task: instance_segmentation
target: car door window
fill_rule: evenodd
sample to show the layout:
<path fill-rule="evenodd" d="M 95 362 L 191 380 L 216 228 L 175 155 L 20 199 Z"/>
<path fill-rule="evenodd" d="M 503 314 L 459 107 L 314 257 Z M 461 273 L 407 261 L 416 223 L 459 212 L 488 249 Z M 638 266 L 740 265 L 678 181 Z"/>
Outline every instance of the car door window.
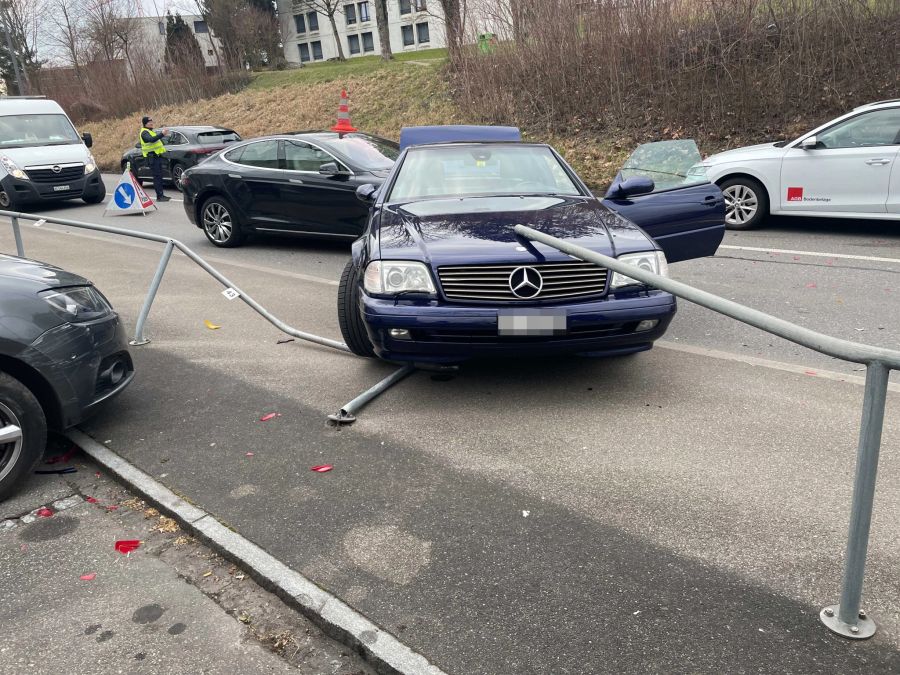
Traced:
<path fill-rule="evenodd" d="M 654 181 L 654 192 L 675 189 L 697 184 L 709 182 L 708 178 L 702 165 L 702 157 L 694 140 L 690 139 L 660 141 L 640 145 L 625 162 L 620 171 L 620 176 L 623 181 L 634 177 L 647 177 Z"/>
<path fill-rule="evenodd" d="M 172 146 L 186 144 L 187 142 L 186 138 L 181 134 L 177 132 L 171 132 L 169 135 L 163 138 L 163 144 L 167 146 Z"/>
<path fill-rule="evenodd" d="M 276 169 L 280 168 L 278 158 L 278 140 L 268 140 L 252 143 L 228 153 L 227 158 L 232 161 L 245 165 L 262 168 L 271 169 Z M 233 152 L 238 158 L 236 159 L 232 156 Z M 238 156 L 237 151 L 241 151 Z"/>
<path fill-rule="evenodd" d="M 886 146 L 900 144 L 900 107 L 869 112 L 847 120 L 817 135 L 818 148 L 829 149 Z"/>
<path fill-rule="evenodd" d="M 285 152 L 285 169 L 295 171 L 318 172 L 322 164 L 329 162 L 337 162 L 334 157 L 323 151 L 307 143 L 296 141 L 286 141 L 284 150 Z M 338 165 L 340 169 L 340 163 Z"/>

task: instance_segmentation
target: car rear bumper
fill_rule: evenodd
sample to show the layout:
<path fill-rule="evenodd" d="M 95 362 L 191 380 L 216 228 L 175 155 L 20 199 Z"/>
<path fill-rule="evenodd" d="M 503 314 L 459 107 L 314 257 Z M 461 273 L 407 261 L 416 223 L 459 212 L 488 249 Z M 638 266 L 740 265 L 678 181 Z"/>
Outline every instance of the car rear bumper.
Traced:
<path fill-rule="evenodd" d="M 60 419 L 64 428 L 76 425 L 97 411 L 102 405 L 122 392 L 131 382 L 134 376 L 134 367 L 127 349 L 127 337 L 117 315 L 114 313 L 96 321 L 85 323 L 65 323 L 44 333 L 19 356 L 21 360 L 39 372 L 51 386 L 60 405 Z"/>
<path fill-rule="evenodd" d="M 5 192 L 12 197 L 14 204 L 24 204 L 63 200 L 77 198 L 89 198 L 94 197 L 105 191 L 100 172 L 97 170 L 92 173 L 74 180 L 56 183 L 21 180 L 8 175 L 0 179 L 0 185 Z"/>
<path fill-rule="evenodd" d="M 545 307 L 546 311 L 558 311 L 566 317 L 566 329 L 563 334 L 540 336 L 501 336 L 498 332 L 498 307 L 467 306 L 380 299 L 361 294 L 361 309 L 368 334 L 377 355 L 385 360 L 427 363 L 453 363 L 484 356 L 545 355 L 575 353 L 597 356 L 624 354 L 649 349 L 653 342 L 664 334 L 676 311 L 676 300 L 668 293 L 652 290 L 585 302 Z M 406 329 L 409 333 L 409 339 L 391 336 L 391 329 Z M 641 321 L 657 321 L 654 326 L 646 330 L 636 330 Z M 501 310 L 513 310 L 517 307 L 504 306 Z"/>

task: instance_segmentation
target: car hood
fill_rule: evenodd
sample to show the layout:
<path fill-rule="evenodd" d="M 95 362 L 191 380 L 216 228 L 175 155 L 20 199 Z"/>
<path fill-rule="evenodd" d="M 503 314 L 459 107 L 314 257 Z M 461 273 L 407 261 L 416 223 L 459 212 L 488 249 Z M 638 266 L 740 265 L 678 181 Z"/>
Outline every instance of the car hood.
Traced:
<path fill-rule="evenodd" d="M 784 152 L 784 148 L 780 147 L 778 143 L 766 143 L 734 149 L 709 156 L 703 163 L 706 164 L 715 164 L 742 161 L 753 159 L 767 159 L 778 156 Z"/>
<path fill-rule="evenodd" d="M 88 157 L 88 150 L 81 142 L 72 144 L 21 148 L 0 148 L 0 153 L 11 159 L 15 164 L 24 169 L 29 166 L 80 162 L 85 163 Z"/>
<path fill-rule="evenodd" d="M 15 287 L 21 290 L 32 286 L 35 292 L 50 288 L 91 285 L 90 281 L 80 276 L 51 265 L 37 261 L 8 255 L 0 254 L 0 281 L 7 289 Z"/>
<path fill-rule="evenodd" d="M 521 239 L 514 234 L 514 225 L 521 224 L 580 245 L 597 252 L 613 256 L 628 252 L 655 249 L 655 245 L 640 229 L 592 197 L 522 196 L 428 200 L 384 207 L 381 214 L 379 232 L 380 255 L 384 259 L 402 259 L 423 260 L 435 267 L 448 264 L 519 263 L 525 264 L 545 261 L 570 260 L 568 256 L 551 247 Z"/>

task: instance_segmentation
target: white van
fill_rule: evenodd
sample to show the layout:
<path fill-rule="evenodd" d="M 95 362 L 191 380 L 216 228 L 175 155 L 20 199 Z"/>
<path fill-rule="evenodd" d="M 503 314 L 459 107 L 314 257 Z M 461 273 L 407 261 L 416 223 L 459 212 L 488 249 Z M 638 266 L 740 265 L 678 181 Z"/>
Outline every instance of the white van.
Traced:
<path fill-rule="evenodd" d="M 106 192 L 99 170 L 91 153 L 92 138 L 87 132 L 80 137 L 71 121 L 57 102 L 40 97 L 0 97 L 0 210 L 20 210 L 24 205 L 77 198 L 91 204 L 103 202 Z"/>

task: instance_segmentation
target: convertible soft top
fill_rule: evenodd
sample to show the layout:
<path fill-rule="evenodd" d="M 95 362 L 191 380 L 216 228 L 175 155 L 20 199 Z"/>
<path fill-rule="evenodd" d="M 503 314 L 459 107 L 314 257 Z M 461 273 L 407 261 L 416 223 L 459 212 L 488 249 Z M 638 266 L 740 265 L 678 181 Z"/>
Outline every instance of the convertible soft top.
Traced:
<path fill-rule="evenodd" d="M 521 142 L 521 132 L 517 127 L 501 126 L 452 125 L 444 126 L 430 126 L 408 127 L 402 128 L 400 136 L 400 149 L 402 150 L 410 146 L 458 142 Z"/>

